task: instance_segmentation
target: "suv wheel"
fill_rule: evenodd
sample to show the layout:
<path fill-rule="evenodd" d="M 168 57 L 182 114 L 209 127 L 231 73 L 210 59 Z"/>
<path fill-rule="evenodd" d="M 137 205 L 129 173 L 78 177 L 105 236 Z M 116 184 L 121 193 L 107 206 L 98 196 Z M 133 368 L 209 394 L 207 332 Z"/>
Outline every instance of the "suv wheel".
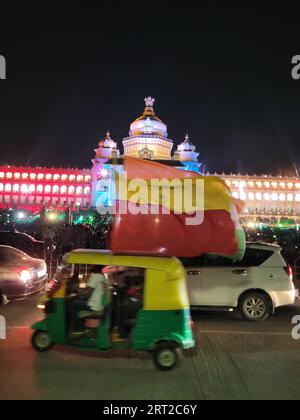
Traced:
<path fill-rule="evenodd" d="M 270 301 L 268 297 L 262 293 L 251 292 L 246 294 L 241 297 L 239 305 L 239 309 L 242 315 L 246 320 L 254 322 L 262 321 L 266 319 L 271 313 L 271 306 Z"/>

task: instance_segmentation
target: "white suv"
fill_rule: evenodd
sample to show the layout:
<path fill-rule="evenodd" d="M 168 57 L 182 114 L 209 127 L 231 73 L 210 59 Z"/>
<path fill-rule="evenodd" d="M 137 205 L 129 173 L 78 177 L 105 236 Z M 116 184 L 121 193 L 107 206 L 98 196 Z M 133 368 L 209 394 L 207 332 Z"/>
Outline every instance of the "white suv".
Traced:
<path fill-rule="evenodd" d="M 227 258 L 209 254 L 194 258 L 181 258 L 187 273 L 187 282 L 191 307 L 195 309 L 211 309 L 222 308 L 227 311 L 237 307 L 243 316 L 250 321 L 260 321 L 266 319 L 277 307 L 294 304 L 296 293 L 294 286 L 292 269 L 286 263 L 281 254 L 281 250 L 279 246 L 255 242 L 257 243 L 248 243 L 245 255 L 242 261 L 233 261 Z"/>

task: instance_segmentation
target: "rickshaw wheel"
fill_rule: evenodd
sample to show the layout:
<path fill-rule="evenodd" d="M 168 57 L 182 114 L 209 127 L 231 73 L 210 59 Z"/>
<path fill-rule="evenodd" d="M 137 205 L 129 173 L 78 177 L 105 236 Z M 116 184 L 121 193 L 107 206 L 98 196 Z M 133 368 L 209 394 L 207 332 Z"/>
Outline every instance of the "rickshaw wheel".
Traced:
<path fill-rule="evenodd" d="M 38 331 L 35 331 L 32 337 L 32 345 L 35 350 L 39 352 L 45 352 L 49 350 L 52 346 L 53 345 L 51 339 L 51 338 L 48 332 L 40 330 L 36 330 Z"/>
<path fill-rule="evenodd" d="M 157 368 L 161 370 L 168 371 L 172 369 L 177 365 L 179 358 L 180 354 L 180 350 L 175 342 L 161 342 L 156 345 L 152 353 L 153 362 Z"/>

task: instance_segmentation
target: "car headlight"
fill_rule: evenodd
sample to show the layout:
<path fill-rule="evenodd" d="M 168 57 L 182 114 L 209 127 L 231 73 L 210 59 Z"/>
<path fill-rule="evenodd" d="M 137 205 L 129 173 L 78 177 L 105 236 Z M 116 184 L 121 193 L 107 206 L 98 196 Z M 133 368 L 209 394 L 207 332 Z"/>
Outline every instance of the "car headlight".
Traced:
<path fill-rule="evenodd" d="M 29 281 L 31 280 L 31 276 L 32 276 L 31 272 L 25 269 L 21 271 L 18 275 L 21 281 L 25 284 Z"/>

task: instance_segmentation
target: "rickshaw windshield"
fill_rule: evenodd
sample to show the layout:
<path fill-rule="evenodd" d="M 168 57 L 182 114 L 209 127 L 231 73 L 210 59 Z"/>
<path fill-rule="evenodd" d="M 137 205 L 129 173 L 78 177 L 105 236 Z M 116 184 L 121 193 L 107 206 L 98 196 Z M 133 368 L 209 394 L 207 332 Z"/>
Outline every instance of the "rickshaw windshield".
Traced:
<path fill-rule="evenodd" d="M 74 265 L 72 264 L 68 264 L 67 262 L 63 262 L 59 265 L 58 265 L 56 270 L 53 276 L 49 281 L 46 288 L 46 292 L 49 298 L 50 297 L 61 287 L 61 286 L 64 279 L 71 279 L 74 275 Z"/>

